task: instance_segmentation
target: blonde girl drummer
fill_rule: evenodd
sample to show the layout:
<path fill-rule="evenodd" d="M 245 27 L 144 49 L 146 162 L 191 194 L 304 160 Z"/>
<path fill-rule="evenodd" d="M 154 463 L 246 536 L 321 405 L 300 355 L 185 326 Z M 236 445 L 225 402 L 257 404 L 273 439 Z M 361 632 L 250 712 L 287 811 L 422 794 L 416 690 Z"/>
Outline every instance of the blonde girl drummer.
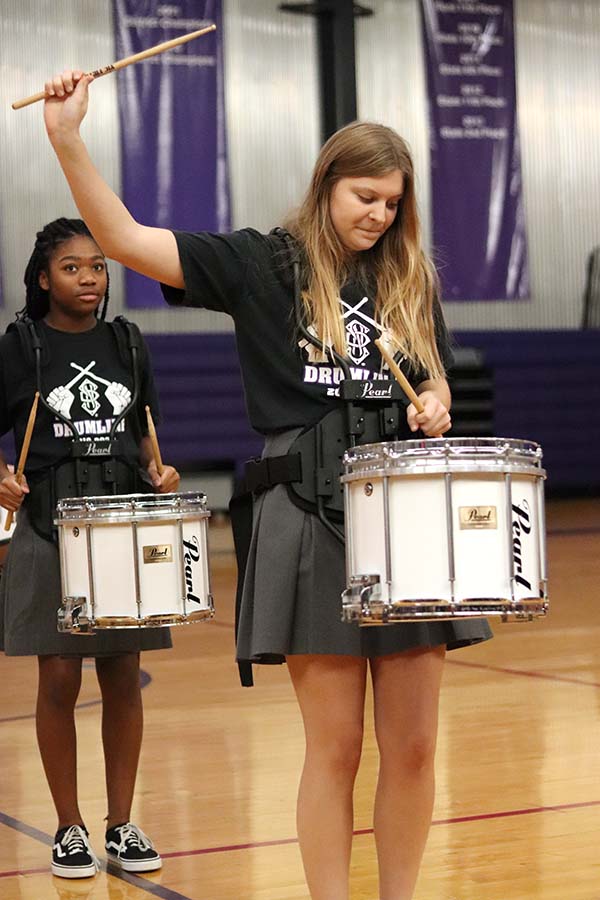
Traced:
<path fill-rule="evenodd" d="M 250 421 L 265 437 L 265 455 L 282 458 L 300 432 L 336 407 L 339 373 L 331 358 L 331 348 L 351 360 L 354 377 L 385 374 L 374 340 L 381 335 L 405 357 L 403 365 L 419 395 L 423 413 L 408 405 L 403 434 L 443 435 L 450 427 L 450 394 L 444 370 L 450 359 L 447 334 L 436 297 L 436 276 L 421 247 L 411 158 L 403 140 L 388 127 L 357 122 L 336 133 L 321 150 L 304 203 L 287 225 L 301 270 L 304 325 L 326 345 L 323 356 L 302 336 L 294 316 L 294 284 L 290 274 L 288 241 L 279 233 L 263 235 L 249 228 L 229 235 L 175 233 L 137 223 L 96 171 L 78 131 L 87 107 L 89 77 L 67 71 L 47 84 L 46 128 L 81 214 L 109 257 L 162 282 L 167 302 L 220 310 L 234 318 Z M 410 900 L 431 821 L 439 690 L 446 650 L 485 640 L 491 636 L 486 622 L 397 624 L 384 629 L 361 630 L 340 622 L 340 594 L 345 585 L 343 547 L 315 516 L 291 503 L 285 484 L 274 484 L 255 497 L 253 531 L 243 585 L 237 649 L 238 660 L 258 663 L 287 662 L 306 731 L 306 756 L 299 790 L 297 824 L 305 872 L 312 900 L 348 900 L 349 865 L 353 826 L 353 787 L 362 748 L 367 673 L 372 677 L 380 768 L 373 815 L 382 900 Z"/>

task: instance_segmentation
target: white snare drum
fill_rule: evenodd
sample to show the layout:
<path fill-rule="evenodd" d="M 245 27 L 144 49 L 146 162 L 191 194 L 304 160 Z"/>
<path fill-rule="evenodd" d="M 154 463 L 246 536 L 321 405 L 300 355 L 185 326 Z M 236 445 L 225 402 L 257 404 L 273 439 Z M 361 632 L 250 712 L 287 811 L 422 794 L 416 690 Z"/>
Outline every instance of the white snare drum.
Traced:
<path fill-rule="evenodd" d="M 206 619 L 213 615 L 208 566 L 208 512 L 204 493 L 189 492 L 177 494 L 136 494 L 62 499 L 57 506 L 63 605 L 58 612 L 58 630 L 66 632 L 91 632 L 97 629 L 178 625 Z"/>
<path fill-rule="evenodd" d="M 368 624 L 488 615 L 528 620 L 547 614 L 547 597 L 542 450 L 530 441 L 503 439 L 438 438 L 366 445 L 345 452 L 343 481 L 345 498 L 347 590 L 343 594 L 343 620 Z"/>

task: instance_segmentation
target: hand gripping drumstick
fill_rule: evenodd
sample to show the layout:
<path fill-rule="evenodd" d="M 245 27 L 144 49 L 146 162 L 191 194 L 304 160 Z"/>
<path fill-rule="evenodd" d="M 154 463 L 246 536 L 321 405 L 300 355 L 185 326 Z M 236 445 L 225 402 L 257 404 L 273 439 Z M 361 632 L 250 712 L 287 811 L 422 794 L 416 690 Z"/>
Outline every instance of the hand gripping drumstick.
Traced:
<path fill-rule="evenodd" d="M 375 343 L 391 371 L 400 385 L 405 394 L 415 407 L 418 413 L 422 413 L 424 408 L 418 396 L 381 340 L 376 338 Z"/>
<path fill-rule="evenodd" d="M 86 74 L 92 76 L 96 79 L 112 72 L 164 52 L 182 44 L 195 39 L 217 29 L 214 24 L 207 27 L 164 42 L 115 62 L 104 67 Z M 47 98 L 46 92 L 43 91 L 14 102 L 11 107 L 16 110 Z"/>
<path fill-rule="evenodd" d="M 19 458 L 17 469 L 15 476 L 17 483 L 21 484 L 23 480 L 24 470 L 35 421 L 39 396 L 39 392 L 36 391 L 29 416 Z M 12 525 L 14 513 L 11 509 L 7 515 L 4 527 L 5 531 L 8 531 Z"/>
<path fill-rule="evenodd" d="M 164 469 L 156 432 L 150 408 L 147 404 L 145 407 L 147 418 L 148 429 L 152 447 L 153 453 L 157 468 L 158 474 L 162 475 Z"/>

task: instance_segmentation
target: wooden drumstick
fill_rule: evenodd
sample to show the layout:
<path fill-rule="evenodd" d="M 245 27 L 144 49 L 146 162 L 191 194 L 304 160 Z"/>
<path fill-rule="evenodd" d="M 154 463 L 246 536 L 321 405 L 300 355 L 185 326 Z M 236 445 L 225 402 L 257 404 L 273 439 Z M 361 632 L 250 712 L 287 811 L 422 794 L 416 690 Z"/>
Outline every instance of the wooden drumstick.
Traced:
<path fill-rule="evenodd" d="M 105 75 L 124 68 L 130 65 L 159 54 L 211 32 L 215 30 L 217 26 L 213 24 L 207 27 L 161 43 L 145 50 L 122 59 L 97 70 L 87 73 L 96 79 Z M 47 98 L 46 92 L 42 91 L 23 99 L 13 102 L 12 109 L 17 110 Z"/>
<path fill-rule="evenodd" d="M 156 432 L 150 408 L 147 404 L 145 407 L 147 418 L 148 429 L 154 457 L 156 463 L 158 474 L 162 475 L 164 469 Z"/>
<path fill-rule="evenodd" d="M 376 338 L 375 343 L 385 361 L 407 397 L 411 401 L 418 413 L 422 413 L 424 408 L 418 396 L 401 370 L 381 340 Z"/>
<path fill-rule="evenodd" d="M 23 484 L 24 469 L 28 453 L 36 417 L 39 396 L 39 392 L 36 391 L 30 412 L 22 445 L 18 462 L 15 478 L 18 484 Z M 14 513 L 11 509 L 7 515 L 4 527 L 5 531 L 8 531 L 12 525 Z"/>

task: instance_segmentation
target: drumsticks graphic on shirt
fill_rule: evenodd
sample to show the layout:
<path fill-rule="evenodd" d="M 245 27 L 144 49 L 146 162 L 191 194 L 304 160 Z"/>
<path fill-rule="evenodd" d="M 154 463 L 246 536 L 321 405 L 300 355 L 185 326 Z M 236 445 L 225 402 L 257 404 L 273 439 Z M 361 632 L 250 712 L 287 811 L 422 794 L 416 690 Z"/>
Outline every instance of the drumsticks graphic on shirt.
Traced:
<path fill-rule="evenodd" d="M 85 369 L 78 367 L 80 370 L 79 374 L 72 379 L 68 384 L 59 386 L 52 390 L 46 399 L 46 403 L 59 414 L 70 419 L 70 412 L 75 396 L 70 389 L 88 373 L 95 364 L 95 361 L 91 361 Z"/>
<path fill-rule="evenodd" d="M 157 470 L 159 475 L 162 475 L 164 469 L 156 432 L 150 408 L 147 404 L 145 407 L 147 419 L 148 429 Z"/>
<path fill-rule="evenodd" d="M 22 484 L 24 475 L 24 470 L 35 422 L 39 397 L 39 392 L 36 391 L 30 412 L 18 462 L 15 478 L 18 484 Z M 8 531 L 12 525 L 14 513 L 11 509 L 7 515 L 4 527 L 5 531 Z"/>
<path fill-rule="evenodd" d="M 117 415 L 128 405 L 131 399 L 131 393 L 126 386 L 118 382 L 111 382 L 89 370 L 95 363 L 91 363 L 85 369 L 75 363 L 71 362 L 71 366 L 76 369 L 80 370 L 81 374 L 88 374 L 90 379 L 98 383 L 106 386 L 104 394 L 113 407 L 114 414 Z"/>
<path fill-rule="evenodd" d="M 127 406 L 131 399 L 131 393 L 126 386 L 117 382 L 110 382 L 91 371 L 97 363 L 93 360 L 84 368 L 71 361 L 70 366 L 78 370 L 78 374 L 66 384 L 53 389 L 46 399 L 47 404 L 53 408 L 59 414 L 67 418 L 71 418 L 71 407 L 76 397 L 70 389 L 86 375 L 90 380 L 106 386 L 104 393 L 112 406 L 114 415 L 120 414 Z"/>

